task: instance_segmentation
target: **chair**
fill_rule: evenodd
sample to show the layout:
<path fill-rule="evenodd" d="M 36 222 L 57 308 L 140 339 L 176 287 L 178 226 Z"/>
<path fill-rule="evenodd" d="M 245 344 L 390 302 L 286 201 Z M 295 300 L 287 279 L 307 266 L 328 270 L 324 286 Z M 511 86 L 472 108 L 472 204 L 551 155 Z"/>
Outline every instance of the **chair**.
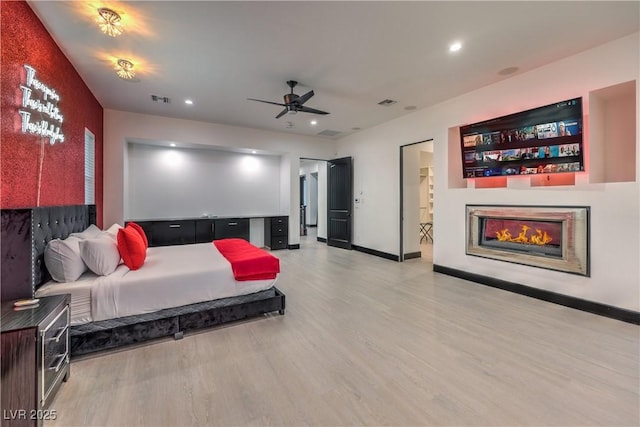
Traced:
<path fill-rule="evenodd" d="M 433 226 L 433 222 L 425 222 L 419 224 L 420 232 L 420 242 L 421 244 L 423 240 L 425 240 L 433 242 L 432 230 Z"/>

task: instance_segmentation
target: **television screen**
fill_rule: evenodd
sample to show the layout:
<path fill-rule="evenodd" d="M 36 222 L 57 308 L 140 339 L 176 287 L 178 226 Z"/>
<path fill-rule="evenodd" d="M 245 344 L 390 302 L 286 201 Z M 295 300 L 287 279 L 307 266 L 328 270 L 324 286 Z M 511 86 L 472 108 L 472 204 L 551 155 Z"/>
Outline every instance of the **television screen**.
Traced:
<path fill-rule="evenodd" d="M 460 127 L 460 135 L 464 178 L 478 178 L 483 177 L 548 173 L 578 172 L 584 170 L 583 149 L 583 133 L 582 98 L 576 98 L 521 112 Z"/>

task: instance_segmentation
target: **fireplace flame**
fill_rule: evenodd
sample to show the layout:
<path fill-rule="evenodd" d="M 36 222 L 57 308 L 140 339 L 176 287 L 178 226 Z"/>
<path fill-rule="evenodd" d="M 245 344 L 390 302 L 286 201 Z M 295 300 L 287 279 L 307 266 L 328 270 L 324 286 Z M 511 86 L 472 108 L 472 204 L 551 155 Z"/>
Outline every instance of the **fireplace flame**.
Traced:
<path fill-rule="evenodd" d="M 531 228 L 526 225 L 521 225 L 521 230 L 517 236 L 513 237 L 508 228 L 503 229 L 496 232 L 497 239 L 502 242 L 510 242 L 526 244 L 533 244 L 542 246 L 550 243 L 553 239 L 549 236 L 547 232 L 540 229 L 535 229 L 536 233 L 530 236 L 526 235 Z"/>

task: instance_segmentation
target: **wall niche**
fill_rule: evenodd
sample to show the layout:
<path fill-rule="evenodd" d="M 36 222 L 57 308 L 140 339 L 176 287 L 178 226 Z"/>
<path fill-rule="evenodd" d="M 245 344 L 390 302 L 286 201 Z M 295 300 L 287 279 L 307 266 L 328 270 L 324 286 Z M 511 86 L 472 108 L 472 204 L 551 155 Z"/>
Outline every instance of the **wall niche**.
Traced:
<path fill-rule="evenodd" d="M 636 135 L 636 80 L 589 91 L 589 98 L 588 121 L 588 142 L 589 146 L 587 163 L 590 183 L 635 182 L 637 166 Z"/>

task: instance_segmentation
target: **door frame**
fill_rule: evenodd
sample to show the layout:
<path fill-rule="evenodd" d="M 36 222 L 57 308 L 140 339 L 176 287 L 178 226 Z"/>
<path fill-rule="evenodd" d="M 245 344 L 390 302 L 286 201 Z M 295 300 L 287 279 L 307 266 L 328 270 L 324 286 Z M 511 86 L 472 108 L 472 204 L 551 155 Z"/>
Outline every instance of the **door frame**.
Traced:
<path fill-rule="evenodd" d="M 404 173 L 404 161 L 403 157 L 404 153 L 404 148 L 407 147 L 432 141 L 435 140 L 432 138 L 427 139 L 402 145 L 399 146 L 399 197 L 399 245 L 399 262 L 404 262 L 404 189 L 404 181 L 403 177 Z"/>

